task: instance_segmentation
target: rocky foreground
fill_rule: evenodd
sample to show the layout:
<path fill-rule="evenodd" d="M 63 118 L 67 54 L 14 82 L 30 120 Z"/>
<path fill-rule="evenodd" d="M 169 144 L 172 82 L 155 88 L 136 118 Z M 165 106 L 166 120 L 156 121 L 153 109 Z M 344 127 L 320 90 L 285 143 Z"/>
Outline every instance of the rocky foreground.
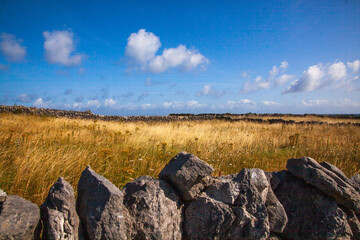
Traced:
<path fill-rule="evenodd" d="M 61 177 L 54 184 L 50 189 L 48 197 L 39 209 L 36 205 L 18 196 L 8 196 L 0 189 L 0 239 L 40 239 L 41 235 L 43 239 L 256 239 L 360 239 L 360 174 L 356 175 L 350 179 L 338 168 L 326 162 L 320 163 L 309 157 L 288 160 L 287 170 L 276 172 L 265 172 L 260 169 L 243 169 L 238 173 L 215 178 L 211 176 L 214 168 L 192 154 L 181 152 L 172 159 L 161 172 L 158 179 L 147 176 L 142 176 L 129 183 L 121 190 L 89 167 L 84 170 L 78 184 L 78 199 L 75 198 L 72 186 Z"/>

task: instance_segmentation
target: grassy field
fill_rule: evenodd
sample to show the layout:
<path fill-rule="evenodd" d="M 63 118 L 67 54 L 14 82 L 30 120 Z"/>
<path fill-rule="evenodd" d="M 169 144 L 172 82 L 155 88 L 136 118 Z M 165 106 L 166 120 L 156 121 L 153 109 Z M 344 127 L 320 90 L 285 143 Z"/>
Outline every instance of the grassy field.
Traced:
<path fill-rule="evenodd" d="M 214 176 L 239 172 L 243 168 L 260 168 L 267 171 L 274 171 L 285 169 L 287 159 L 295 157 L 310 156 L 320 162 L 327 161 L 337 166 L 350 177 L 360 172 L 360 127 L 353 126 L 299 125 L 264 124 L 240 122 L 212 121 L 177 122 L 163 123 L 129 123 L 86 120 L 5 114 L 0 114 L 0 188 L 10 194 L 19 195 L 38 204 L 43 202 L 51 185 L 62 176 L 73 185 L 75 190 L 81 173 L 88 164 L 97 172 L 103 175 L 120 188 L 128 182 L 142 175 L 148 175 L 156 177 L 169 160 L 180 151 L 184 150 L 194 154 L 214 167 Z"/>

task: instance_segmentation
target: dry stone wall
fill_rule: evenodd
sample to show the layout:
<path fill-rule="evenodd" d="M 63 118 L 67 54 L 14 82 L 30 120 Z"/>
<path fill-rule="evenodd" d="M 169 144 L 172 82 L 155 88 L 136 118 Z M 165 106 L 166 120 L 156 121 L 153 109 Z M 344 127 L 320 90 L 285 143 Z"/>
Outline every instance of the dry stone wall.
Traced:
<path fill-rule="evenodd" d="M 40 209 L 34 204 L 18 196 L 8 196 L 0 189 L 0 239 L 76 239 L 137 239 L 141 240 L 154 239 L 247 239 L 269 239 L 273 240 L 286 239 L 343 239 L 356 240 L 360 239 L 360 175 L 355 175 L 349 180 L 341 170 L 326 162 L 320 163 L 309 157 L 287 160 L 287 170 L 276 172 L 265 172 L 260 169 L 242 169 L 239 173 L 217 177 L 212 176 L 213 168 L 205 162 L 190 153 L 180 151 L 165 167 L 159 175 L 159 179 L 148 176 L 142 176 L 129 183 L 121 190 L 88 166 L 83 172 L 78 183 L 78 196 L 76 201 L 72 186 L 61 176 L 50 189 L 48 196 Z"/>
<path fill-rule="evenodd" d="M 0 105 L 0 113 L 4 113 L 25 114 L 42 116 L 61 117 L 80 119 L 111 121 L 132 122 L 140 121 L 147 122 L 162 122 L 179 121 L 212 120 L 221 120 L 233 122 L 243 121 L 246 122 L 272 124 L 282 124 L 289 125 L 287 124 L 306 125 L 310 124 L 323 125 L 331 125 L 342 126 L 347 125 L 360 126 L 360 123 L 355 123 L 349 122 L 349 119 L 360 119 L 360 116 L 356 115 L 314 115 L 306 114 L 302 115 L 284 114 L 256 114 L 252 113 L 244 114 L 232 114 L 228 113 L 222 114 L 170 114 L 166 116 L 108 116 L 93 114 L 90 110 L 86 111 L 74 111 L 51 109 L 40 108 L 20 106 L 12 106 Z M 304 117 L 311 116 L 335 118 L 344 120 L 343 122 L 335 123 L 329 123 L 321 121 L 305 121 L 285 120 L 281 118 L 285 116 L 290 117 Z M 263 119 L 264 117 L 278 117 L 280 118 Z"/>

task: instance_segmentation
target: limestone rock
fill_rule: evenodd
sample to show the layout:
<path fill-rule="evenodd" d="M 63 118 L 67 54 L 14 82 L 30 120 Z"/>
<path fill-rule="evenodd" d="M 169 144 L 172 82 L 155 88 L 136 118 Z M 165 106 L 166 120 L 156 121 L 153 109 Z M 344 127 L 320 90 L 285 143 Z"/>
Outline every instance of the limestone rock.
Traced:
<path fill-rule="evenodd" d="M 40 213 L 39 209 L 37 205 L 16 195 L 9 195 L 3 203 L 2 208 L 0 215 L 0 239 L 11 239 L 22 240 L 37 239 L 38 237 L 37 227 L 39 223 L 40 217 Z"/>
<path fill-rule="evenodd" d="M 266 208 L 266 212 L 268 213 L 270 228 L 271 232 L 280 233 L 282 233 L 288 221 L 287 215 L 285 210 L 281 203 L 279 201 L 274 193 L 270 187 L 269 189 L 265 204 Z"/>
<path fill-rule="evenodd" d="M 88 166 L 82 173 L 81 177 L 78 184 L 78 188 L 77 211 L 81 221 L 85 239 L 130 239 L 132 221 L 126 208 L 123 204 L 123 193 L 113 184 L 102 176 L 96 173 Z"/>
<path fill-rule="evenodd" d="M 60 177 L 49 190 L 49 193 L 45 201 L 40 208 L 41 212 L 41 218 L 43 222 L 43 233 L 42 238 L 45 239 L 61 240 L 64 239 L 75 240 L 79 239 L 79 225 L 80 223 L 79 218 L 76 212 L 76 205 L 74 193 L 72 186 L 66 181 L 61 177 Z M 83 237 L 80 231 L 80 239 Z"/>
<path fill-rule="evenodd" d="M 350 179 L 346 177 L 346 176 L 340 169 L 333 165 L 327 162 L 323 162 L 319 164 L 321 165 L 321 166 L 333 172 L 334 173 L 345 182 L 351 185 L 356 190 L 360 193 L 360 185 L 355 181 L 353 181 L 350 177 Z"/>
<path fill-rule="evenodd" d="M 352 235 L 352 232 L 348 223 L 346 214 L 340 209 L 334 200 L 315 187 L 307 183 L 302 179 L 295 176 L 287 171 L 274 172 L 271 180 L 271 185 L 276 196 L 283 206 L 287 214 L 288 221 L 283 233 L 277 234 L 285 239 L 293 239 L 297 240 L 306 239 L 350 239 Z"/>
<path fill-rule="evenodd" d="M 240 187 L 238 182 L 236 182 L 233 178 L 229 178 L 222 177 L 218 178 L 215 178 L 212 184 L 203 191 L 211 198 L 218 201 L 228 204 L 234 204 L 235 200 L 238 198 L 240 191 Z"/>
<path fill-rule="evenodd" d="M 229 230 L 227 234 L 228 239 L 267 239 L 270 234 L 270 228 L 269 219 L 265 204 L 269 187 L 269 183 L 263 171 L 259 169 L 244 169 L 237 174 L 236 180 L 240 186 L 240 193 L 234 204 L 233 208 L 236 218 L 233 225 Z"/>
<path fill-rule="evenodd" d="M 127 183 L 123 190 L 124 196 L 124 203 L 134 220 L 134 224 L 133 228 L 135 231 L 131 239 L 165 239 L 182 239 L 182 202 L 178 194 L 169 184 L 162 180 L 156 179 L 149 176 L 142 176 L 131 182 Z"/>
<path fill-rule="evenodd" d="M 212 199 L 204 194 L 202 194 L 196 199 L 190 202 L 189 206 L 185 209 L 184 232 L 187 239 L 227 239 L 224 235 L 231 226 L 235 218 L 234 214 L 230 207 L 226 204 Z"/>
<path fill-rule="evenodd" d="M 357 184 L 360 188 L 360 174 L 356 174 L 358 175 L 354 175 L 351 179 L 353 182 L 357 183 Z"/>
<path fill-rule="evenodd" d="M 352 231 L 353 235 L 352 239 L 355 240 L 356 240 L 360 239 L 360 222 L 358 218 L 355 213 L 351 210 L 350 210 L 345 207 L 340 206 L 340 207 L 346 215 L 347 217 L 347 221 Z"/>
<path fill-rule="evenodd" d="M 339 176 L 339 174 L 332 171 L 322 166 L 313 159 L 308 157 L 304 157 L 299 159 L 289 159 L 287 163 L 287 169 L 296 176 L 300 177 L 314 186 L 321 190 L 328 195 L 334 198 L 336 202 L 358 213 L 360 212 L 360 193 L 356 191 L 354 187 L 346 181 L 343 180 L 343 177 Z"/>
<path fill-rule="evenodd" d="M 209 186 L 212 180 L 211 175 L 213 171 L 213 168 L 205 162 L 201 160 L 194 155 L 183 151 L 181 152 L 172 159 L 170 161 L 159 174 L 159 178 L 172 184 L 179 192 L 183 200 L 185 201 L 194 199 L 206 186 Z"/>

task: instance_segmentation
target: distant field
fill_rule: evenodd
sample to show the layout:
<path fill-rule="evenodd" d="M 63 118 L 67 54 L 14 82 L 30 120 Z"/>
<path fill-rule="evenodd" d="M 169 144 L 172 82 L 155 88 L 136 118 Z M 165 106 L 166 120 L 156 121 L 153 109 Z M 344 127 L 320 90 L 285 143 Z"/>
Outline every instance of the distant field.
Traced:
<path fill-rule="evenodd" d="M 215 167 L 214 176 L 239 172 L 243 168 L 260 168 L 270 172 L 284 169 L 288 158 L 309 156 L 319 161 L 328 161 L 343 170 L 349 177 L 360 172 L 360 127 L 351 125 L 343 126 L 319 125 L 289 125 L 222 121 L 218 120 L 200 121 L 148 122 L 108 122 L 93 120 L 77 120 L 73 119 L 7 114 L 2 113 L 0 117 L 0 188 L 11 194 L 17 194 L 38 204 L 43 202 L 50 187 L 61 175 L 76 188 L 81 173 L 88 164 L 95 170 L 103 175 L 119 187 L 141 175 L 148 175 L 156 177 L 161 170 L 172 157 L 182 150 L 190 152 Z M 349 122 L 345 119 L 322 118 L 316 119 L 295 117 L 296 121 Z M 350 122 L 360 122 L 355 119 Z"/>

